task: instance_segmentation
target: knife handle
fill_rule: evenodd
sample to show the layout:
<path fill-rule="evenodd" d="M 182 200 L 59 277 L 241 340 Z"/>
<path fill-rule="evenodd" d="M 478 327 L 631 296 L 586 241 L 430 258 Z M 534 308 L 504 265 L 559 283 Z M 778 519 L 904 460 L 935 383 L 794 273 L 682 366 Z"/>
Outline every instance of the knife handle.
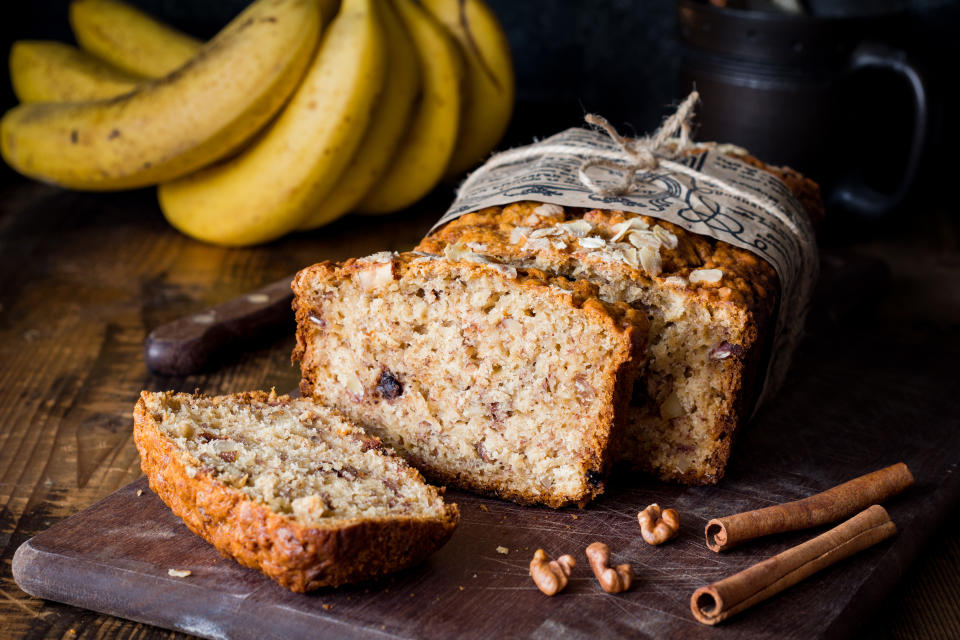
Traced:
<path fill-rule="evenodd" d="M 241 351 L 253 344 L 294 329 L 294 318 L 291 308 L 293 296 L 290 288 L 291 276 L 203 311 L 160 326 L 149 333 L 144 344 L 144 356 L 147 367 L 156 375 L 185 376 L 206 369 L 226 355 L 228 351 Z"/>

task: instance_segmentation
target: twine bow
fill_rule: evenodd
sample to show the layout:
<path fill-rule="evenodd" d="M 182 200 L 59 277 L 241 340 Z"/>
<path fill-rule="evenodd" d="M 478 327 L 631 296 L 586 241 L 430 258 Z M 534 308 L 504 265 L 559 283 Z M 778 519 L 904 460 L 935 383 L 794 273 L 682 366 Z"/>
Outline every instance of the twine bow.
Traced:
<path fill-rule="evenodd" d="M 587 123 L 602 128 L 623 152 L 627 165 L 608 158 L 596 157 L 585 160 L 580 166 L 578 171 L 581 182 L 593 192 L 603 196 L 616 196 L 625 194 L 632 190 L 635 176 L 638 171 L 649 171 L 659 167 L 661 159 L 673 160 L 690 146 L 690 121 L 695 106 L 699 99 L 699 93 L 693 90 L 676 110 L 652 136 L 633 139 L 622 136 L 608 120 L 596 114 L 588 114 L 584 117 Z M 623 178 L 620 184 L 612 187 L 606 187 L 598 183 L 588 175 L 588 169 L 598 167 L 623 171 Z M 674 133 L 679 129 L 680 133 L 675 138 Z"/>
<path fill-rule="evenodd" d="M 467 178 L 458 190 L 458 200 L 496 168 L 550 155 L 562 155 L 583 158 L 578 170 L 579 179 L 591 192 L 604 198 L 628 194 L 632 189 L 637 172 L 661 168 L 670 173 L 684 175 L 703 184 L 707 184 L 741 201 L 749 203 L 778 219 L 797 235 L 802 235 L 795 221 L 769 196 L 752 190 L 747 190 L 718 177 L 706 174 L 675 160 L 692 145 L 690 138 L 690 120 L 700 95 L 694 90 L 652 136 L 634 139 L 622 137 L 604 117 L 589 113 L 585 120 L 590 124 L 602 128 L 617 145 L 619 150 L 605 150 L 565 143 L 538 143 L 497 153 Z M 611 187 L 602 185 L 588 175 L 587 171 L 595 166 L 624 172 L 619 184 Z M 445 216 L 433 228 L 447 221 Z M 673 135 L 679 128 L 679 136 Z"/>

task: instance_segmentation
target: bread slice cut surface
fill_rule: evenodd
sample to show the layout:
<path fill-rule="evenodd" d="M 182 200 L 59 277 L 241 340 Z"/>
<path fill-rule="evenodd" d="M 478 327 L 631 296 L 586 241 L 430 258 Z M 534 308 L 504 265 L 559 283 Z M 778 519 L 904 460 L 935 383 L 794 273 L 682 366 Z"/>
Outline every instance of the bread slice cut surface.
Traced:
<path fill-rule="evenodd" d="M 551 505 L 582 504 L 601 492 L 613 444 L 620 431 L 629 393 L 642 360 L 646 317 L 625 305 L 607 305 L 597 300 L 595 286 L 487 263 L 468 252 L 448 257 L 386 253 L 337 265 L 325 262 L 303 270 L 294 281 L 299 335 L 295 357 L 301 361 L 302 393 L 337 408 L 389 444 L 432 479 L 521 502 Z"/>
<path fill-rule="evenodd" d="M 425 483 L 419 473 L 337 412 L 308 400 L 257 392 L 215 397 L 184 394 L 143 392 L 135 410 L 135 439 L 151 488 L 193 531 L 245 566 L 259 569 L 282 585 L 297 592 L 372 578 L 419 562 L 447 541 L 459 520 L 456 505 L 444 503 L 440 490 Z"/>

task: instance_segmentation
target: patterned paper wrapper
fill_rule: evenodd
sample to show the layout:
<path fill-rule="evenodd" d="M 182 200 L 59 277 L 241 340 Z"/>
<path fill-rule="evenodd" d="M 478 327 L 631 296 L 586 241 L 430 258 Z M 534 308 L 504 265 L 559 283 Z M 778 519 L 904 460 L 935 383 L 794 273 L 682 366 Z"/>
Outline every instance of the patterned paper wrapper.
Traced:
<path fill-rule="evenodd" d="M 495 155 L 463 183 L 453 204 L 431 231 L 465 214 L 488 207 L 529 200 L 587 209 L 613 209 L 642 214 L 671 222 L 691 232 L 720 240 L 754 253 L 773 265 L 782 286 L 772 350 L 763 389 L 756 407 L 782 385 L 793 352 L 800 337 L 818 270 L 818 257 L 813 229 L 805 210 L 787 186 L 774 175 L 743 162 L 727 152 L 734 147 L 719 145 L 698 145 L 699 152 L 662 163 L 656 169 L 637 173 L 627 194 L 611 196 L 599 195 L 581 181 L 580 168 L 590 158 L 616 158 L 624 155 L 617 144 L 602 132 L 574 127 L 532 145 Z M 598 184 L 622 182 L 623 170 L 605 166 L 592 166 L 588 174 Z M 681 164 L 689 170 L 682 173 L 669 167 Z"/>

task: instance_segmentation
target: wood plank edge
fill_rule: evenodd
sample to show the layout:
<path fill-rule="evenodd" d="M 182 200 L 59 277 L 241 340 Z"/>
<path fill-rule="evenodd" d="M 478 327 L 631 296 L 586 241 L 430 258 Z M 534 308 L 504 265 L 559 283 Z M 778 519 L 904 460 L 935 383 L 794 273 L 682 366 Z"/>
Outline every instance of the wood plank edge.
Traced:
<path fill-rule="evenodd" d="M 178 583 L 176 591 L 170 591 L 168 581 L 178 579 L 147 575 L 101 563 L 46 551 L 34 547 L 30 538 L 15 551 L 12 565 L 14 579 L 21 589 L 32 596 L 214 640 L 234 640 L 290 637 L 292 633 L 344 638 L 397 637 L 386 630 L 360 626 L 333 617 L 309 615 L 280 605 L 276 607 L 286 619 L 284 624 L 267 629 L 262 628 L 263 608 L 273 606 L 259 599 L 247 602 L 246 596 L 222 593 L 184 581 Z M 150 594 L 142 599 L 140 611 L 134 614 L 129 601 L 119 599 L 133 592 Z M 133 586 L 124 584 L 131 575 L 137 576 L 136 592 Z M 94 584 L 112 584 L 109 590 L 97 589 Z"/>
<path fill-rule="evenodd" d="M 898 525 L 898 534 L 893 544 L 887 547 L 883 555 L 885 559 L 898 551 L 898 556 L 877 562 L 870 576 L 861 587 L 856 597 L 850 599 L 846 607 L 834 618 L 821 637 L 827 639 L 856 637 L 857 632 L 869 625 L 876 611 L 916 560 L 925 544 L 931 541 L 960 499 L 960 476 L 952 475 L 951 481 L 946 486 L 930 481 L 934 491 L 926 513 L 938 514 L 924 526 L 918 527 L 915 521 L 910 527 L 904 528 Z M 909 492 L 899 499 L 910 499 Z"/>

